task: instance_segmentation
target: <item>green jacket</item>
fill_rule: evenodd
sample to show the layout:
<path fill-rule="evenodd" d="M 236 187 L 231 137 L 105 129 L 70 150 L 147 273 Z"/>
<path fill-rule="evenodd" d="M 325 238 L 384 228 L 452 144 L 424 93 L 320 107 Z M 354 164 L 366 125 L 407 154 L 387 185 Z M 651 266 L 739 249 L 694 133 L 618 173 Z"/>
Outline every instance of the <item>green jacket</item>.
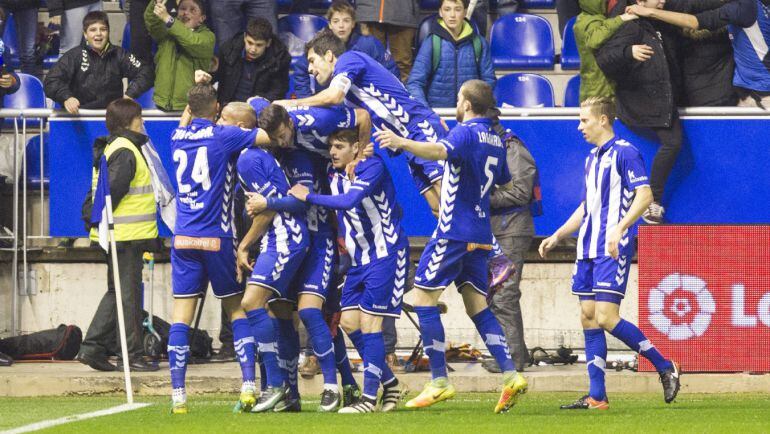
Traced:
<path fill-rule="evenodd" d="M 184 109 L 187 103 L 187 92 L 194 84 L 194 73 L 197 69 L 208 71 L 214 54 L 215 34 L 204 25 L 200 25 L 196 30 L 190 30 L 181 22 L 176 20 L 170 28 L 166 27 L 165 23 L 153 13 L 155 2 L 151 1 L 145 11 L 144 18 L 149 33 L 159 46 L 154 59 L 156 67 L 154 94 L 153 100 L 159 109 L 169 111 L 179 111 Z"/>
<path fill-rule="evenodd" d="M 575 37 L 581 61 L 580 70 L 581 81 L 579 98 L 581 102 L 590 97 L 597 96 L 614 97 L 614 83 L 608 79 L 597 65 L 594 54 L 620 27 L 624 23 L 620 17 L 606 18 L 607 0 L 578 0 L 582 12 L 577 16 L 574 28 Z"/>

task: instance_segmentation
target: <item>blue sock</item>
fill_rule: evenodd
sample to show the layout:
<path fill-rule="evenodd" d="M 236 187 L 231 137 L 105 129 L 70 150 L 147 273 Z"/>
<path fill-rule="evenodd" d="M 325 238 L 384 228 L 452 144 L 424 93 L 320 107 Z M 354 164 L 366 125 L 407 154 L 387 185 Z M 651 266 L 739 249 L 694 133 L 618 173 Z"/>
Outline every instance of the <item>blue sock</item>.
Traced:
<path fill-rule="evenodd" d="M 183 323 L 173 323 L 170 327 L 167 350 L 169 359 L 169 363 L 172 387 L 175 390 L 180 389 L 185 390 L 185 382 L 186 370 L 190 351 L 188 334 L 191 327 Z"/>
<path fill-rule="evenodd" d="M 253 386 L 256 378 L 255 369 L 255 362 L 254 358 L 255 352 L 255 342 L 247 318 L 241 318 L 233 321 L 232 326 L 234 346 L 241 369 L 243 382 L 250 382 Z"/>
<path fill-rule="evenodd" d="M 356 382 L 353 376 L 347 354 L 347 349 L 344 338 L 343 331 L 338 327 L 337 333 L 333 340 L 336 366 L 341 378 L 341 382 L 343 386 L 348 385 L 356 385 Z"/>
<path fill-rule="evenodd" d="M 638 327 L 623 319 L 622 319 L 610 333 L 624 343 L 630 348 L 648 359 L 655 367 L 659 373 L 671 367 L 672 363 L 664 358 L 661 354 L 645 336 Z"/>
<path fill-rule="evenodd" d="M 313 351 L 319 362 L 325 385 L 337 385 L 336 368 L 334 350 L 331 333 L 324 319 L 323 314 L 320 309 L 314 308 L 306 308 L 299 311 L 299 315 L 307 330 Z"/>
<path fill-rule="evenodd" d="M 497 362 L 503 373 L 515 371 L 515 366 L 512 360 L 505 336 L 499 322 L 489 308 L 485 309 L 473 316 L 472 319 L 480 335 L 484 341 L 488 349 Z"/>
<path fill-rule="evenodd" d="M 358 352 L 360 357 L 364 360 L 364 345 L 363 334 L 360 329 L 348 334 L 348 336 L 356 348 Z M 390 368 L 386 365 L 382 366 L 382 371 L 381 380 L 384 385 L 390 386 L 394 385 L 392 383 L 395 378 L 395 376 Z"/>
<path fill-rule="evenodd" d="M 436 306 L 415 306 L 414 311 L 417 315 L 419 320 L 421 335 L 425 352 L 429 359 L 432 377 L 434 379 L 443 377 L 447 378 L 447 370 L 445 354 L 445 338 L 444 329 L 441 321 L 439 308 Z"/>
<path fill-rule="evenodd" d="M 276 352 L 277 350 L 276 337 L 276 333 L 271 319 L 264 308 L 260 308 L 246 312 L 249 324 L 253 335 L 254 335 L 261 362 L 265 371 L 265 376 L 268 386 L 273 387 L 281 387 L 283 383 L 282 375 L 278 364 Z"/>
<path fill-rule="evenodd" d="M 600 328 L 598 329 L 585 329 L 584 332 L 587 369 L 590 383 L 589 392 L 589 396 L 601 402 L 606 399 L 605 374 L 607 351 L 607 344 L 604 330 Z"/>
<path fill-rule="evenodd" d="M 382 380 L 384 368 L 386 366 L 385 359 L 385 351 L 382 333 L 372 333 L 362 334 L 362 339 L 364 343 L 364 355 L 363 357 L 365 366 L 364 373 L 364 380 L 362 396 L 376 400 L 380 383 Z"/>
<path fill-rule="evenodd" d="M 292 319 L 275 319 L 273 323 L 277 325 L 278 339 L 278 351 L 279 365 L 283 373 L 284 379 L 288 384 L 294 397 L 299 397 L 298 382 L 297 376 L 298 372 L 298 362 L 300 350 L 299 334 L 295 328 Z"/>

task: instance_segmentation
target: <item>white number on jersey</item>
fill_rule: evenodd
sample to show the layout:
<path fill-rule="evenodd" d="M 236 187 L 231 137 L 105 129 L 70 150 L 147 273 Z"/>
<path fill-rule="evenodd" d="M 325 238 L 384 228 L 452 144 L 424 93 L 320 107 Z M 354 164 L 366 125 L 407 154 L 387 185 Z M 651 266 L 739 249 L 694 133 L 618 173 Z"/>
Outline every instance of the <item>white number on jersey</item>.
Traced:
<path fill-rule="evenodd" d="M 204 146 L 197 149 L 195 158 L 190 176 L 193 181 L 201 185 L 204 191 L 209 191 L 211 184 L 209 174 L 209 169 L 207 155 L 207 147 Z M 174 161 L 179 164 L 176 173 L 178 188 L 179 193 L 189 193 L 192 189 L 191 185 L 182 182 L 183 176 L 187 167 L 188 159 L 187 153 L 183 150 L 179 149 L 174 152 L 173 157 Z"/>
<path fill-rule="evenodd" d="M 491 187 L 494 179 L 494 175 L 491 169 L 498 164 L 498 158 L 496 157 L 488 156 L 484 168 L 484 172 L 487 178 L 485 185 L 481 188 L 481 197 L 483 198 L 488 191 Z"/>

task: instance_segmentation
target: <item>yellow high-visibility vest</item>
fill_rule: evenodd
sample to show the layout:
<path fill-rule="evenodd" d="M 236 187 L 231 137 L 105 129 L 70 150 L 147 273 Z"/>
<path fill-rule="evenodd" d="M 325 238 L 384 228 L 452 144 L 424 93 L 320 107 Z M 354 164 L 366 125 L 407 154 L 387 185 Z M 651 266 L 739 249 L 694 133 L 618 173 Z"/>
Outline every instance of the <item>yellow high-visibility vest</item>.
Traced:
<path fill-rule="evenodd" d="M 122 137 L 117 137 L 105 147 L 104 155 L 108 159 L 115 152 L 121 149 L 127 149 L 133 153 L 136 163 L 136 170 L 127 193 L 118 204 L 113 204 L 114 233 L 116 241 L 126 241 L 150 239 L 158 237 L 158 231 L 156 219 L 156 204 L 151 181 L 151 173 L 141 153 L 129 139 Z M 98 168 L 94 168 L 92 180 L 92 192 L 95 192 L 98 176 Z M 92 228 L 90 234 L 90 240 L 98 241 L 98 232 L 97 228 Z"/>

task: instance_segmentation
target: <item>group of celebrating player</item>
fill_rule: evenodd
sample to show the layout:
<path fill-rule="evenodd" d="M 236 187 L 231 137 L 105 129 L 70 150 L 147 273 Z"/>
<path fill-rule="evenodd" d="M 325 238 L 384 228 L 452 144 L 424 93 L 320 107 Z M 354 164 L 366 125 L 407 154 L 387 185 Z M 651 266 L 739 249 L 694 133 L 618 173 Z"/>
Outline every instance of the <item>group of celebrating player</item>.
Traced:
<path fill-rule="evenodd" d="M 494 412 L 507 411 L 527 389 L 527 381 L 515 370 L 501 326 L 485 302 L 488 287 L 506 278 L 510 269 L 488 275 L 489 260 L 500 256 L 490 226 L 489 190 L 511 183 L 504 144 L 493 130 L 488 114 L 496 106 L 491 86 L 475 79 L 464 84 L 458 94 L 457 126 L 449 132 L 434 111 L 411 98 L 399 80 L 368 55 L 348 50 L 334 35 L 322 33 L 307 44 L 309 70 L 326 89 L 307 99 L 269 102 L 256 96 L 247 103 L 231 103 L 221 109 L 205 73 L 200 73 L 188 95 L 188 107 L 171 141 L 177 179 L 177 217 L 171 256 L 174 303 L 168 348 L 172 387 L 172 413 L 187 413 L 185 375 L 189 351 L 188 333 L 198 299 L 210 284 L 232 320 L 235 348 L 244 378 L 236 412 L 300 411 L 297 371 L 300 345 L 294 318 L 295 310 L 308 332 L 310 346 L 318 358 L 324 382 L 319 410 L 358 413 L 394 410 L 406 391 L 385 362 L 382 317 L 399 317 L 409 264 L 409 242 L 401 227 L 402 212 L 382 157 L 370 145 L 372 139 L 391 154 L 404 153 L 414 182 L 438 218 L 437 226 L 421 257 L 415 273 L 414 307 L 433 378 L 420 394 L 406 403 L 407 408 L 427 407 L 456 395 L 447 375 L 444 332 L 437 303 L 442 291 L 453 283 L 462 295 L 466 310 L 503 373 L 502 391 Z M 326 324 L 325 310 L 341 309 L 339 324 L 360 354 L 364 365 L 363 387 L 360 391 L 351 372 L 342 331 Z M 251 219 L 250 229 L 236 245 L 233 228 L 234 199 L 237 180 L 248 198 L 245 209 Z M 337 239 L 342 239 L 350 265 L 340 272 Z M 606 300 L 619 304 L 622 294 L 611 300 L 597 297 L 597 313 L 604 315 Z M 545 254 L 560 238 L 552 237 L 540 248 Z M 257 389 L 255 354 L 259 356 L 261 388 Z M 250 259 L 250 247 L 260 239 L 259 254 Z M 592 284 L 581 295 L 582 304 L 588 305 Z M 335 272 L 342 273 L 341 293 L 335 286 Z M 342 391 L 338 388 L 337 370 L 341 375 Z"/>

